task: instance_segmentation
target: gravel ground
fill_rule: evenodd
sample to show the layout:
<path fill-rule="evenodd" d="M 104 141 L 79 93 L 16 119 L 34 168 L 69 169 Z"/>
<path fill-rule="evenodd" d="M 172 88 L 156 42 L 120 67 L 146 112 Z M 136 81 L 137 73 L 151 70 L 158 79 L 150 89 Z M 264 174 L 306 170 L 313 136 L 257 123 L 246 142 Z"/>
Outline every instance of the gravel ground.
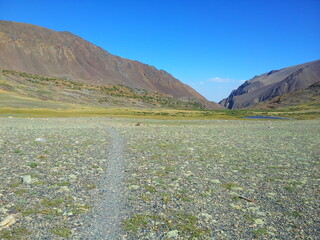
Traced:
<path fill-rule="evenodd" d="M 107 173 L 103 175 L 98 188 L 100 195 L 95 197 L 96 203 L 94 209 L 89 215 L 85 216 L 84 223 L 85 223 L 80 231 L 73 235 L 73 239 L 119 239 L 122 234 L 121 227 L 121 223 L 123 219 L 125 207 L 123 197 L 125 160 L 123 150 L 123 143 L 122 139 L 115 129 L 107 126 L 106 128 L 111 135 L 112 139 L 109 147 L 106 165 Z"/>
<path fill-rule="evenodd" d="M 192 238 L 203 239 L 319 239 L 319 186 L 320 128 L 319 121 L 150 121 L 143 121 L 147 126 L 135 127 L 130 121 L 123 126 L 119 125 L 118 129 L 128 142 L 130 176 L 128 176 L 126 192 L 129 200 L 131 211 L 124 223 L 131 239 L 188 239 Z"/>
<path fill-rule="evenodd" d="M 3 229 L 0 233 L 0 239 L 47 239 L 72 238 L 88 224 L 83 216 L 95 212 L 102 202 L 106 204 L 110 203 L 107 196 L 113 200 L 118 194 L 120 177 L 117 173 L 121 165 L 114 164 L 114 159 L 121 156 L 121 148 L 113 140 L 118 137 L 113 130 L 108 130 L 104 122 L 88 119 L 4 119 L 0 120 L 0 178 L 1 182 L 0 191 L 0 220 L 15 213 L 18 220 L 11 228 Z M 90 220 L 94 227 L 87 229 L 87 233 L 95 232 L 97 220 L 103 215 L 108 216 L 109 212 L 116 216 L 114 227 L 118 225 L 117 213 L 118 209 L 113 210 L 101 212 L 94 218 Z M 103 187 L 102 182 L 110 180 L 110 169 L 117 175 L 109 185 Z M 31 182 L 21 180 L 23 176 L 31 176 Z M 114 202 L 115 207 L 120 206 L 118 202 Z M 109 195 L 109 191 L 115 191 L 115 193 Z M 113 146 L 118 150 L 111 151 Z M 106 219 L 103 223 L 109 223 Z"/>
<path fill-rule="evenodd" d="M 319 121 L 218 121 L 177 121 L 143 120 L 143 124 L 135 126 L 138 120 L 97 118 L 26 119 L 0 118 L 0 220 L 13 214 L 17 222 L 0 231 L 0 239 L 224 239 L 319 239 L 319 156 L 320 128 Z"/>

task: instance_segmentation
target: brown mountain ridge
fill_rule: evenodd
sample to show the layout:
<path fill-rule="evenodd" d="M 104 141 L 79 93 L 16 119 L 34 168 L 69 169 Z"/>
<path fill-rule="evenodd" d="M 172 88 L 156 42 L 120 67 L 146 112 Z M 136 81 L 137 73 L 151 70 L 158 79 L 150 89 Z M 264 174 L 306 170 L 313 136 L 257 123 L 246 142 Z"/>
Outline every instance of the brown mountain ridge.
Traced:
<path fill-rule="evenodd" d="M 121 84 L 133 88 L 144 89 L 182 99 L 198 99 L 202 101 L 208 109 L 214 109 L 222 108 L 222 106 L 216 103 L 208 101 L 201 95 L 189 86 L 183 83 L 168 73 L 162 70 L 158 70 L 154 67 L 140 62 L 127 59 L 113 55 L 101 48 L 69 32 L 59 32 L 38 26 L 24 23 L 20 23 L 0 20 L 0 68 L 5 69 L 57 77 L 69 80 L 82 82 L 87 84 L 100 85 Z"/>

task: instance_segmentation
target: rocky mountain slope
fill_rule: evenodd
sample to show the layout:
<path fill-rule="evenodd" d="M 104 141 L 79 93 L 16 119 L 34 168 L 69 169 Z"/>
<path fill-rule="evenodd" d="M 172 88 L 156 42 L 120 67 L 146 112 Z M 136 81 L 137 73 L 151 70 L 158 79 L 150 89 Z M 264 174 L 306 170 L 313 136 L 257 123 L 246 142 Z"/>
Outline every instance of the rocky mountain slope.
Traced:
<path fill-rule="evenodd" d="M 223 100 L 219 103 L 230 109 L 238 109 L 252 106 L 271 99 L 275 97 L 301 90 L 307 88 L 320 80 L 320 60 L 289 67 L 283 69 L 270 71 L 270 72 L 257 76 L 247 81 L 231 93 L 228 98 Z"/>
<path fill-rule="evenodd" d="M 303 107 L 304 109 L 312 107 L 313 108 L 319 108 L 320 106 L 320 82 L 316 82 L 318 83 L 313 84 L 307 88 L 302 90 L 296 91 L 292 93 L 287 94 L 280 96 L 274 97 L 273 99 L 266 101 L 260 103 L 252 107 L 252 109 L 271 109 L 284 108 L 294 106 L 299 107 Z"/>
<path fill-rule="evenodd" d="M 0 21 L 0 68 L 5 69 L 57 77 L 69 80 L 90 84 L 103 86 L 113 84 L 121 84 L 132 88 L 145 89 L 149 91 L 154 91 L 177 98 L 196 98 L 202 100 L 208 108 L 222 108 L 219 104 L 207 101 L 203 96 L 187 85 L 178 80 L 168 73 L 162 70 L 157 70 L 155 67 L 113 55 L 101 48 L 69 32 L 59 32 L 29 24 L 4 21 Z"/>
<path fill-rule="evenodd" d="M 0 73 L 0 108 L 8 107 L 15 108 L 49 108 L 58 109 L 90 107 L 107 108 L 121 107 L 128 108 L 154 108 L 177 109 L 206 109 L 205 102 L 197 98 L 185 99 L 179 99 L 156 92 L 133 88 L 123 85 L 116 84 L 100 85 L 87 84 L 55 77 L 27 73 L 10 70 L 2 70 Z"/>

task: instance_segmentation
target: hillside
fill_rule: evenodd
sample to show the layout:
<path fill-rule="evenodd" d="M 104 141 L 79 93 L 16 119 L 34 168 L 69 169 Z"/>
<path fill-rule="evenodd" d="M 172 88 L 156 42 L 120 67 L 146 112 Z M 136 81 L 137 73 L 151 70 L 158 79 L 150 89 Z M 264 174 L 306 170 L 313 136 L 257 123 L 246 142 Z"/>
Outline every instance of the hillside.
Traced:
<path fill-rule="evenodd" d="M 291 93 L 280 96 L 278 96 L 270 100 L 261 103 L 256 105 L 250 108 L 253 109 L 272 109 L 285 108 L 294 106 L 298 107 L 302 107 L 306 109 L 309 108 L 320 108 L 320 82 L 318 82 L 314 84 L 305 89 L 301 90 Z"/>
<path fill-rule="evenodd" d="M 82 83 L 49 76 L 39 75 L 9 70 L 2 70 L 0 73 L 0 107 L 27 108 L 49 108 L 60 109 L 69 108 L 75 105 L 81 106 L 106 108 L 111 107 L 151 108 L 191 109 L 206 109 L 205 102 L 197 98 L 183 99 L 177 99 L 167 95 L 162 94 L 158 92 L 147 91 L 143 89 L 131 88 L 127 86 L 118 84 L 98 85 Z"/>
<path fill-rule="evenodd" d="M 219 103 L 230 109 L 236 109 L 249 107 L 274 98 L 275 97 L 280 96 L 307 88 L 320 80 L 320 60 L 289 67 L 283 69 L 270 71 L 270 72 L 257 76 L 247 81 L 237 89 L 232 91 L 228 98 L 223 100 Z"/>
<path fill-rule="evenodd" d="M 0 69 L 5 69 L 42 75 L 55 77 L 82 83 L 100 86 L 107 86 L 111 84 L 127 86 L 133 88 L 144 89 L 148 91 L 157 92 L 177 98 L 193 98 L 202 100 L 208 109 L 222 108 L 219 104 L 207 101 L 203 96 L 187 85 L 178 80 L 168 73 L 162 70 L 157 70 L 155 67 L 113 55 L 101 48 L 69 32 L 59 32 L 29 24 L 4 21 L 0 21 Z"/>

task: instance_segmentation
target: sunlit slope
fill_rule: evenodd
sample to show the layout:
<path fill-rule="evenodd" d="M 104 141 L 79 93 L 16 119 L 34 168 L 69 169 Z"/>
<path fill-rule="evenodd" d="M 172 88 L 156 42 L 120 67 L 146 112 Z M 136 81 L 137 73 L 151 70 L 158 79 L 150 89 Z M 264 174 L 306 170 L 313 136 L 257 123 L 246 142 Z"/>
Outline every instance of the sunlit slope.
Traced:
<path fill-rule="evenodd" d="M 111 84 L 103 86 L 81 83 L 60 78 L 49 76 L 39 75 L 9 70 L 2 70 L 0 73 L 0 89 L 10 95 L 10 99 L 14 97 L 33 99 L 27 107 L 39 107 L 39 102 L 41 102 L 40 106 L 52 108 L 56 107 L 60 108 L 60 105 L 63 107 L 73 104 L 77 104 L 83 107 L 108 108 L 113 107 L 156 108 L 187 109 L 205 109 L 205 103 L 197 98 L 180 100 L 157 92 L 148 91 L 144 89 L 131 88 L 123 85 L 115 85 Z M 20 105 L 12 105 L 14 101 L 7 99 L 5 107 L 17 107 Z M 59 106 L 52 106 L 52 101 Z M 31 103 L 34 102 L 34 106 Z"/>

